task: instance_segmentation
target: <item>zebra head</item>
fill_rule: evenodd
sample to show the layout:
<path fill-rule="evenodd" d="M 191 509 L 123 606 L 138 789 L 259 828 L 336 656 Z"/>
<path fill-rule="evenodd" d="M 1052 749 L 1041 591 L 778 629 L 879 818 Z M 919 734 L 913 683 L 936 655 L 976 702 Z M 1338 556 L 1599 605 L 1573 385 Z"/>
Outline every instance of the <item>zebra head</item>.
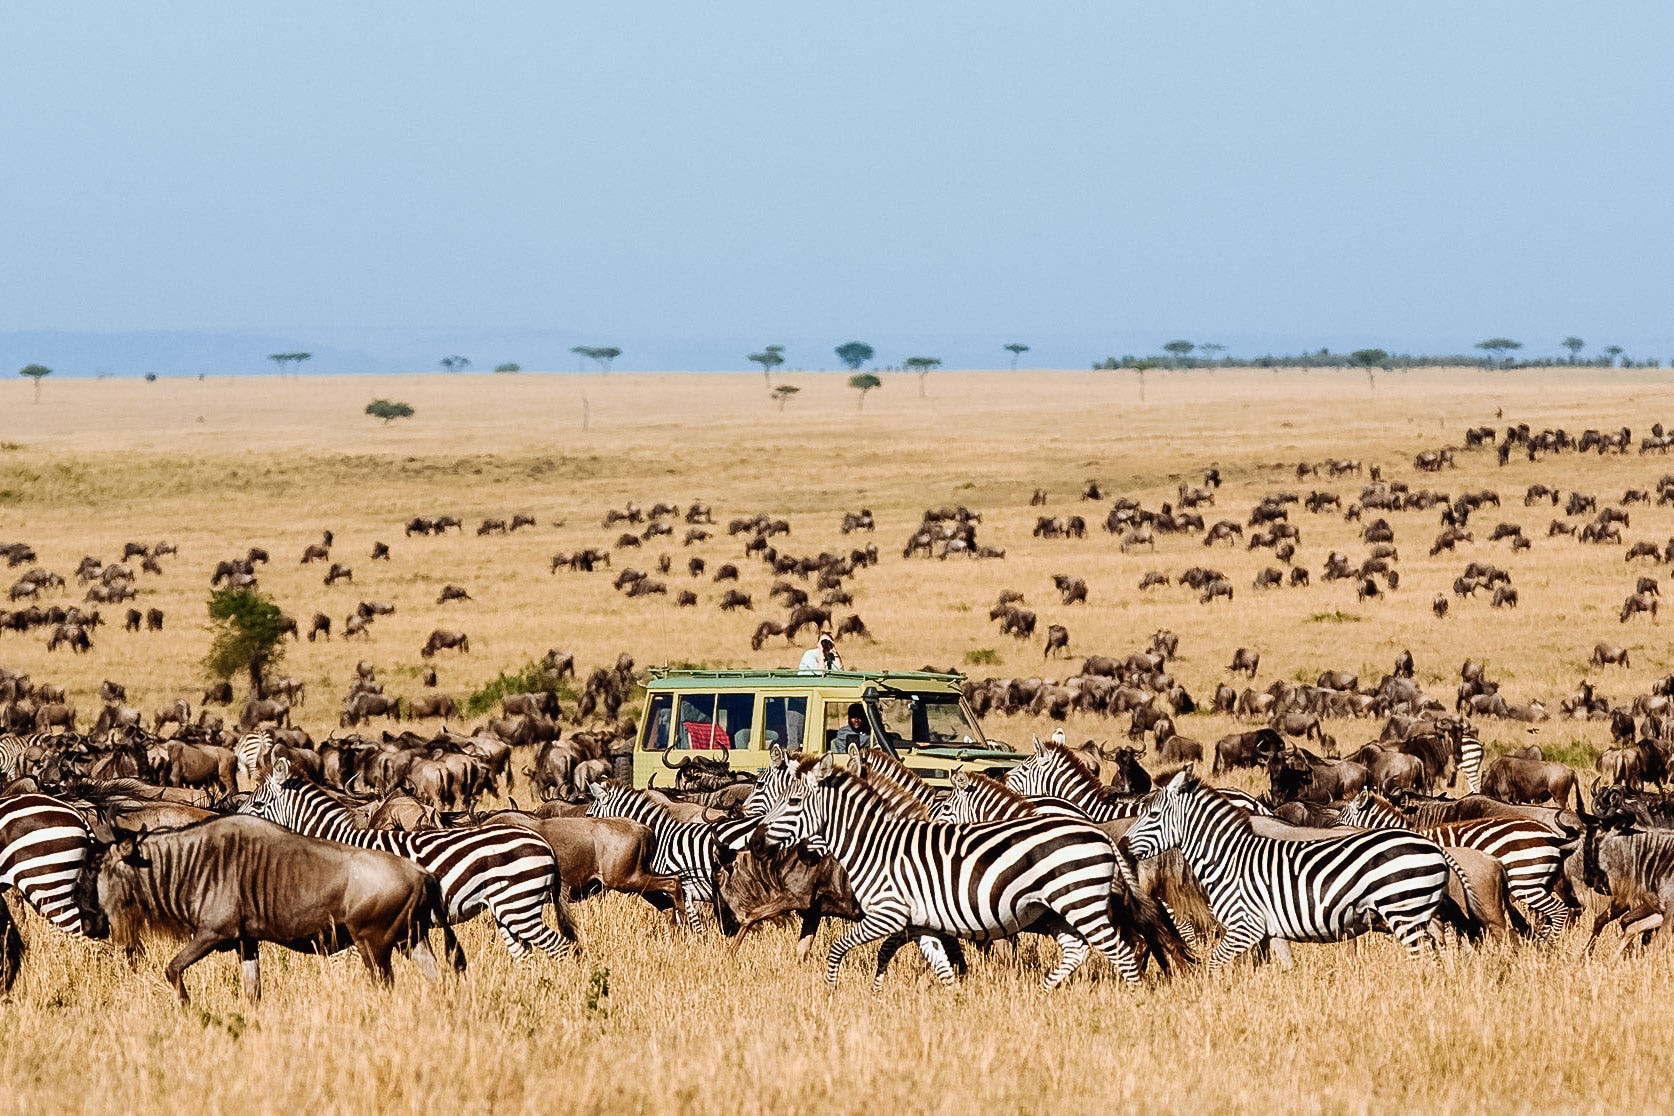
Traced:
<path fill-rule="evenodd" d="M 239 812 L 253 815 L 288 828 L 295 828 L 298 794 L 286 788 L 285 784 L 292 774 L 288 759 L 281 757 L 274 761 L 268 774 L 239 808 Z"/>
<path fill-rule="evenodd" d="M 781 746 L 775 745 L 770 750 L 770 763 L 758 773 L 754 786 L 742 805 L 742 811 L 745 816 L 763 816 L 784 797 L 795 772 L 795 765 L 791 762 L 789 754 Z"/>
<path fill-rule="evenodd" d="M 1374 820 L 1374 806 L 1370 790 L 1362 789 L 1339 816 L 1339 825 L 1351 827 L 1363 827 L 1377 824 Z"/>
<path fill-rule="evenodd" d="M 949 775 L 951 790 L 936 806 L 931 815 L 932 820 L 965 824 L 988 820 L 978 816 L 974 800 L 974 785 L 968 773 L 960 768 L 951 771 Z"/>
<path fill-rule="evenodd" d="M 1037 749 L 1012 768 L 1006 775 L 1005 785 L 1010 789 L 1026 796 L 1051 793 L 1046 785 L 1046 774 L 1044 768 L 1046 755 L 1043 749 Z"/>
<path fill-rule="evenodd" d="M 633 793 L 629 789 L 621 787 L 610 787 L 595 781 L 588 784 L 588 790 L 591 800 L 587 805 L 586 816 L 595 818 L 632 817 Z"/>
<path fill-rule="evenodd" d="M 806 839 L 812 849 L 821 850 L 823 846 L 819 839 L 824 827 L 825 800 L 829 794 L 821 783 L 834 774 L 835 768 L 834 758 L 828 753 L 813 767 L 791 779 L 782 798 L 764 815 L 761 830 L 768 847 L 786 847 Z"/>
<path fill-rule="evenodd" d="M 1187 830 L 1187 807 L 1202 786 L 1192 771 L 1192 765 L 1188 764 L 1169 783 L 1150 806 L 1128 830 L 1125 837 L 1130 852 L 1137 859 L 1146 859 L 1183 844 Z"/>

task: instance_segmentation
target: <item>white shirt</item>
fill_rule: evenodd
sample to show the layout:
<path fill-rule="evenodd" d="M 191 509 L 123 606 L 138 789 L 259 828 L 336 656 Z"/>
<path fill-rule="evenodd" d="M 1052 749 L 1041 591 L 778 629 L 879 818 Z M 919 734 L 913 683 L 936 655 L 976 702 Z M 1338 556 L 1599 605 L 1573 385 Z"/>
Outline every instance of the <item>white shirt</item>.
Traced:
<path fill-rule="evenodd" d="M 816 646 L 808 651 L 803 655 L 798 667 L 799 672 L 823 672 L 828 669 L 825 665 L 825 657 L 820 647 Z M 840 670 L 844 668 L 839 655 L 834 648 L 832 652 L 832 664 L 829 669 Z"/>

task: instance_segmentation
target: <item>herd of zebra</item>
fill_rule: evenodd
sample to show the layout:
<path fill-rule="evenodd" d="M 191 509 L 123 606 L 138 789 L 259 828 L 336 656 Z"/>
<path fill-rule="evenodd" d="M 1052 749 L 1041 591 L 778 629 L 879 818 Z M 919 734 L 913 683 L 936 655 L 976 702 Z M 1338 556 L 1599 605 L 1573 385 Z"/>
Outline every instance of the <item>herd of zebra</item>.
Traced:
<path fill-rule="evenodd" d="M 1459 938 L 1521 934 L 1550 942 L 1569 924 L 1587 888 L 1609 898 L 1592 934 L 1619 919 L 1623 947 L 1656 931 L 1674 888 L 1674 836 L 1618 794 L 1608 818 L 1558 806 L 1513 805 L 1484 795 L 1393 803 L 1369 789 L 1338 805 L 1334 825 L 1295 826 L 1258 797 L 1205 781 L 1189 762 L 1146 793 L 1117 793 L 1060 737 L 1036 747 L 1003 777 L 955 771 L 950 791 L 933 788 L 885 750 L 862 750 L 840 768 L 833 757 L 775 751 L 760 774 L 734 783 L 733 810 L 678 811 L 646 791 L 594 783 L 582 827 L 643 831 L 647 858 L 631 888 L 700 934 L 707 928 L 698 906 L 711 906 L 721 929 L 735 935 L 775 914 L 801 913 L 805 946 L 824 915 L 854 920 L 830 947 L 824 975 L 834 984 L 844 957 L 858 945 L 879 941 L 875 985 L 903 944 L 914 942 L 938 981 L 950 984 L 965 967 L 963 941 L 983 946 L 1026 933 L 1051 935 L 1062 952 L 1042 983 L 1054 989 L 1098 951 L 1126 983 L 1195 966 L 1205 952 L 1211 970 L 1251 951 L 1290 967 L 1290 942 L 1335 942 L 1387 931 L 1414 957 Z M 144 876 L 147 844 L 184 833 L 231 850 L 347 846 L 410 862 L 436 884 L 436 920 L 446 926 L 488 913 L 511 956 L 566 957 L 577 937 L 570 905 L 586 891 L 569 854 L 533 816 L 507 810 L 415 832 L 365 827 L 333 792 L 304 778 L 260 731 L 238 743 L 241 790 L 183 828 L 124 833 L 96 799 L 74 787 L 0 795 L 0 882 L 66 935 L 100 936 L 133 905 L 170 913 L 169 927 L 191 939 L 167 973 L 184 999 L 180 970 L 211 951 L 232 949 L 253 966 L 257 939 L 324 953 L 344 948 L 352 935 L 335 914 L 304 935 L 263 931 L 262 926 L 296 926 L 288 897 L 253 884 L 194 923 L 189 897 L 213 883 L 171 874 L 167 893 L 134 899 L 135 873 Z M 9 988 L 23 956 L 23 940 L 2 904 L 1 982 Z M 0 738 L 0 770 L 10 771 L 27 740 Z M 302 887 L 294 902 L 310 911 L 320 905 Z M 106 878 L 118 863 L 127 883 L 118 890 Z M 594 869 L 606 888 L 622 876 Z"/>

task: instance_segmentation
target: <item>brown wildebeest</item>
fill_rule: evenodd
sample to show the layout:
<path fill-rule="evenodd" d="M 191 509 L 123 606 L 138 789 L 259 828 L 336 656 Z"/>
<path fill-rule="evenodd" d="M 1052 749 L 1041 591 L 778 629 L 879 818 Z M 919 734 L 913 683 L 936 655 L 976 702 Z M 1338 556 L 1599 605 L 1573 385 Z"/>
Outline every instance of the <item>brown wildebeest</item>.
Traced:
<path fill-rule="evenodd" d="M 723 594 L 719 601 L 719 606 L 722 611 L 731 611 L 737 609 L 753 610 L 753 602 L 750 594 L 734 589 Z"/>
<path fill-rule="evenodd" d="M 1612 665 L 1629 666 L 1629 652 L 1627 648 L 1600 642 L 1595 644 L 1591 660 L 1592 664 L 1597 666 Z"/>
<path fill-rule="evenodd" d="M 410 720 L 430 718 L 457 719 L 459 713 L 457 703 L 453 697 L 445 694 L 426 694 L 409 700 L 407 704 L 406 718 Z"/>
<path fill-rule="evenodd" d="M 1253 767 L 1263 765 L 1269 756 L 1281 753 L 1285 747 L 1283 740 L 1272 728 L 1263 728 L 1252 732 L 1231 734 L 1223 737 L 1216 743 L 1212 774 L 1238 767 Z"/>
<path fill-rule="evenodd" d="M 1626 598 L 1619 617 L 1620 622 L 1625 623 L 1635 613 L 1648 612 L 1655 622 L 1658 610 L 1658 602 L 1656 597 L 1643 593 L 1635 593 Z"/>
<path fill-rule="evenodd" d="M 462 600 L 469 601 L 473 599 L 464 587 L 453 584 L 447 584 L 442 588 L 437 599 L 438 605 L 453 600 Z"/>
<path fill-rule="evenodd" d="M 375 561 L 380 560 L 388 561 L 390 557 L 390 549 L 387 544 L 380 541 L 375 541 L 370 552 L 370 559 Z"/>
<path fill-rule="evenodd" d="M 1550 800 L 1560 807 L 1570 807 L 1572 797 L 1576 805 L 1580 804 L 1573 770 L 1563 763 L 1501 756 L 1483 774 L 1483 790 L 1486 795 L 1512 804 L 1537 804 Z"/>
<path fill-rule="evenodd" d="M 545 818 L 530 814 L 512 811 L 491 815 L 492 822 L 517 825 L 537 832 L 551 847 L 559 867 L 559 874 L 572 901 L 606 890 L 641 894 L 656 905 L 674 908 L 682 924 L 687 922 L 684 892 L 678 876 L 657 874 L 651 867 L 655 838 L 648 827 L 631 819 L 576 817 Z"/>
<path fill-rule="evenodd" d="M 330 617 L 322 613 L 316 613 L 311 622 L 307 636 L 308 642 L 314 642 L 316 638 L 322 636 L 328 641 L 330 640 L 331 622 Z"/>
<path fill-rule="evenodd" d="M 1245 673 L 1248 677 L 1253 679 L 1258 671 L 1260 662 L 1260 652 L 1246 647 L 1239 647 L 1235 652 L 1231 663 L 1227 669 L 1229 673 Z"/>
<path fill-rule="evenodd" d="M 1048 627 L 1047 631 L 1043 658 L 1051 657 L 1055 651 L 1068 655 L 1069 634 L 1067 628 L 1062 625 L 1054 624 Z"/>
<path fill-rule="evenodd" d="M 468 638 L 465 633 L 446 629 L 434 629 L 428 638 L 420 653 L 425 658 L 432 657 L 439 649 L 454 649 L 468 653 L 470 649 Z"/>
<path fill-rule="evenodd" d="M 182 973 L 211 952 L 236 951 L 242 963 L 245 995 L 253 1001 L 260 996 L 259 941 L 271 941 L 300 952 L 328 952 L 354 945 L 373 976 L 383 984 L 392 982 L 391 952 L 408 953 L 429 979 L 440 976 L 427 936 L 432 925 L 441 924 L 446 954 L 459 972 L 465 961 L 445 917 L 438 882 L 414 863 L 388 853 L 302 836 L 255 817 L 221 817 L 164 833 L 138 834 L 105 830 L 94 841 L 74 887 L 85 933 L 96 939 L 111 938 L 133 960 L 143 952 L 139 932 L 155 928 L 188 939 L 183 949 L 169 962 L 164 974 L 183 1004 L 189 1003 Z"/>
<path fill-rule="evenodd" d="M 324 585 L 332 585 L 341 580 L 353 582 L 353 572 L 351 568 L 340 563 L 332 563 L 328 572 L 324 579 Z"/>

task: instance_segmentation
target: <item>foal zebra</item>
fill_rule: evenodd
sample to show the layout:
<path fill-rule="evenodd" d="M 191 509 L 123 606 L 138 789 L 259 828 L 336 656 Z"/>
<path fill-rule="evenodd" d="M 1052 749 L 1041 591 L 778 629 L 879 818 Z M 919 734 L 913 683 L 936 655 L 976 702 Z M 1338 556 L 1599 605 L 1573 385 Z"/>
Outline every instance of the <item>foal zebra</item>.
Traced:
<path fill-rule="evenodd" d="M 289 761 L 281 757 L 240 810 L 307 835 L 392 853 L 411 860 L 438 878 L 448 923 L 459 923 L 488 910 L 513 958 L 523 959 L 534 946 L 555 959 L 569 955 L 576 936 L 552 848 L 535 832 L 515 826 L 492 824 L 466 828 L 406 832 L 355 828 L 351 813 L 319 787 L 301 778 L 291 778 Z M 546 926 L 541 915 L 546 902 L 553 902 L 558 933 Z"/>
<path fill-rule="evenodd" d="M 1381 829 L 1399 829 L 1419 832 L 1443 845 L 1475 849 L 1502 863 L 1509 891 L 1545 920 L 1540 937 L 1548 942 L 1558 936 L 1568 924 L 1572 910 L 1555 891 L 1562 886 L 1563 858 L 1560 839 L 1544 826 L 1531 820 L 1509 818 L 1485 819 L 1418 826 L 1379 795 L 1364 790 L 1340 816 L 1340 825 Z"/>
<path fill-rule="evenodd" d="M 1270 942 L 1282 966 L 1290 967 L 1288 941 L 1335 941 L 1364 933 L 1380 918 L 1413 956 L 1418 956 L 1448 887 L 1449 864 L 1439 845 L 1417 834 L 1396 830 L 1372 830 L 1323 840 L 1290 840 L 1262 837 L 1253 832 L 1249 816 L 1187 770 L 1177 775 L 1125 835 L 1133 856 L 1147 858 L 1179 846 L 1226 933 L 1209 959 L 1210 969 L 1218 968 L 1254 946 Z"/>
<path fill-rule="evenodd" d="M 1117 933 L 1112 920 L 1112 883 L 1116 867 L 1116 851 L 1102 832 L 1086 822 L 1062 817 L 1039 817 L 974 825 L 958 825 L 902 819 L 879 793 L 847 773 L 837 772 L 830 756 L 793 779 L 784 798 L 767 813 L 764 824 L 768 843 L 783 846 L 806 840 L 831 853 L 848 876 L 863 913 L 861 920 L 837 939 L 827 956 L 826 981 L 834 986 L 842 959 L 857 945 L 882 938 L 874 985 L 881 986 L 889 960 L 911 937 L 941 933 L 981 941 L 1009 938 L 1029 929 L 1052 933 L 1063 949 L 1063 960 L 1043 981 L 1047 989 L 1055 988 L 1084 962 L 1091 946 L 1105 955 L 1129 983 L 1138 983 L 1140 972 L 1133 952 Z M 947 960 L 927 953 L 940 983 L 951 984 L 955 974 Z"/>
<path fill-rule="evenodd" d="M 704 933 L 705 924 L 694 903 L 708 903 L 720 922 L 722 918 L 715 880 L 720 846 L 743 847 L 760 822 L 758 817 L 748 817 L 741 822 L 681 823 L 643 792 L 620 786 L 608 788 L 596 782 L 588 786 L 593 800 L 587 807 L 586 816 L 600 818 L 627 818 L 650 827 L 654 840 L 650 869 L 657 874 L 678 876 L 685 891 L 689 923 L 694 932 Z"/>

